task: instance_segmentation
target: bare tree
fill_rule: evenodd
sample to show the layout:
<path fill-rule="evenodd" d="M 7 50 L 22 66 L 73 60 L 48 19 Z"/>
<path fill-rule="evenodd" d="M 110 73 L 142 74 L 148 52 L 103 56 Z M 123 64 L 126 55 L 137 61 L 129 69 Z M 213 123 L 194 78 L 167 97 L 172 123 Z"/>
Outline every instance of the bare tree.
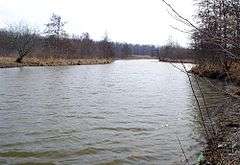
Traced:
<path fill-rule="evenodd" d="M 27 25 L 20 24 L 18 25 L 10 26 L 9 33 L 10 31 L 10 43 L 13 48 L 17 53 L 17 57 L 16 62 L 21 63 L 24 57 L 32 52 L 35 45 L 35 40 L 36 42 L 37 35 L 36 31 L 28 27 Z"/>
<path fill-rule="evenodd" d="M 69 42 L 67 43 L 66 41 L 67 35 L 65 30 L 64 29 L 66 22 L 63 21 L 61 16 L 57 15 L 53 13 L 50 18 L 49 23 L 46 24 L 45 35 L 46 33 L 47 37 L 44 42 L 45 51 L 46 50 L 48 51 L 50 55 L 63 54 L 66 52 L 66 48 L 68 44 L 71 47 Z M 68 50 L 67 52 L 69 52 Z"/>
<path fill-rule="evenodd" d="M 81 47 L 80 51 L 81 55 L 86 57 L 89 58 L 92 56 L 94 47 L 94 42 L 90 37 L 89 33 L 83 33 L 81 37 L 81 40 L 80 49 Z"/>
<path fill-rule="evenodd" d="M 113 43 L 109 41 L 109 38 L 107 33 L 106 32 L 103 40 L 99 42 L 99 47 L 101 51 L 101 56 L 104 58 L 113 58 L 114 56 Z"/>
<path fill-rule="evenodd" d="M 0 55 L 3 56 L 10 55 L 12 52 L 12 47 L 10 43 L 11 43 L 10 40 L 10 32 L 9 32 L 5 29 L 0 29 Z"/>
<path fill-rule="evenodd" d="M 64 27 L 66 23 L 66 22 L 63 21 L 61 16 L 57 15 L 53 13 L 51 17 L 50 18 L 49 24 L 48 22 L 46 25 L 46 29 L 45 34 L 47 34 L 49 36 L 54 36 L 59 38 L 62 37 L 66 37 L 66 30 L 65 32 Z"/>
<path fill-rule="evenodd" d="M 197 38 L 198 41 L 193 41 L 199 44 L 197 46 L 202 45 L 206 46 L 200 49 L 207 50 L 206 47 L 210 46 L 210 49 L 219 52 L 229 59 L 240 60 L 239 55 L 233 51 L 232 47 L 233 43 L 233 37 L 239 41 L 239 35 L 238 37 L 239 29 L 240 3 L 236 0 L 227 1 L 223 0 L 195 0 L 198 7 L 199 7 L 199 11 L 197 14 L 197 18 L 199 18 L 197 25 L 193 23 L 180 14 L 174 9 L 172 5 L 165 0 L 162 0 L 163 3 L 168 6 L 172 13 L 172 14 L 177 20 L 194 29 L 195 33 L 194 34 L 194 40 Z M 235 33 L 235 37 L 231 36 Z M 218 58 L 219 60 L 219 55 Z"/>
<path fill-rule="evenodd" d="M 122 58 L 126 58 L 130 56 L 131 54 L 132 56 L 132 51 L 129 45 L 125 43 L 124 45 L 123 43 L 122 52 Z"/>

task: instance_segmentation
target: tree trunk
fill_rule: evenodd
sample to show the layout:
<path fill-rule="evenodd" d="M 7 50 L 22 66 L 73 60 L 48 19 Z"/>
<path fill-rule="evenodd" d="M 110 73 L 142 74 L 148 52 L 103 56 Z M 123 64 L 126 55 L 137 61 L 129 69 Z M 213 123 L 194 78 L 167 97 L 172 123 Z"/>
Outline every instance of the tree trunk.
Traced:
<path fill-rule="evenodd" d="M 18 58 L 16 60 L 17 63 L 21 63 L 23 58 L 23 56 L 18 56 Z"/>

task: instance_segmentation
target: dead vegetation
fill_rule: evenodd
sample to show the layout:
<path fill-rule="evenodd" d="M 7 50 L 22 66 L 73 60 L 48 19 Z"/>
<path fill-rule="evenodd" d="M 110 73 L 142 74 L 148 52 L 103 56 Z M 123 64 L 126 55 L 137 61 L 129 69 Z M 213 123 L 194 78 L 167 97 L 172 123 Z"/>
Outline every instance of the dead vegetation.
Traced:
<path fill-rule="evenodd" d="M 232 63 L 229 69 L 229 70 L 226 71 L 221 65 L 214 64 L 210 64 L 198 65 L 193 68 L 192 68 L 191 72 L 201 77 L 207 77 L 207 78 L 223 80 L 223 81 L 231 83 L 235 85 L 240 86 L 240 62 L 235 62 L 233 63 Z"/>
<path fill-rule="evenodd" d="M 57 66 L 76 65 L 83 65 L 102 64 L 108 64 L 112 62 L 112 59 L 99 59 L 95 58 L 87 59 L 73 59 L 55 58 L 41 58 L 31 57 L 27 57 L 23 59 L 22 63 L 18 63 L 16 62 L 16 58 L 12 57 L 0 57 L 0 68 L 18 67 L 27 66 Z"/>

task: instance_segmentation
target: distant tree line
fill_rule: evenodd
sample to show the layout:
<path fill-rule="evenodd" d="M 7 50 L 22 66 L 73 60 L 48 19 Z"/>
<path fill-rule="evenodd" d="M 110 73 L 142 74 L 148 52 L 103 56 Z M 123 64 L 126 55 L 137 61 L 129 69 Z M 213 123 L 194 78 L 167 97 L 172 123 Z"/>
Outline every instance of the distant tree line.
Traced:
<path fill-rule="evenodd" d="M 193 61 L 194 57 L 193 54 L 193 50 L 189 48 L 186 48 L 181 46 L 177 43 L 172 41 L 170 41 L 165 45 L 161 46 L 160 49 L 158 56 L 160 61 L 189 61 L 189 62 Z"/>
<path fill-rule="evenodd" d="M 65 23 L 59 15 L 53 14 L 51 15 L 49 23 L 46 24 L 46 30 L 44 31 L 44 35 L 40 35 L 35 29 L 33 29 L 26 25 L 21 24 L 12 26 L 7 29 L 0 29 L 0 56 L 17 56 L 16 62 L 21 62 L 25 56 L 31 56 L 43 58 L 53 57 L 54 58 L 108 58 L 126 58 L 132 55 L 153 55 L 158 48 L 154 46 L 142 45 L 136 45 L 124 43 L 115 43 L 110 41 L 107 35 L 100 41 L 94 41 L 87 32 L 79 36 L 68 36 L 64 29 Z"/>
<path fill-rule="evenodd" d="M 134 44 L 120 43 L 116 42 L 118 43 L 113 43 L 114 50 L 115 56 L 115 57 L 120 58 L 126 58 L 132 55 L 144 55 L 153 56 L 158 56 L 160 51 L 160 47 L 159 47 L 152 45 L 144 45 Z"/>

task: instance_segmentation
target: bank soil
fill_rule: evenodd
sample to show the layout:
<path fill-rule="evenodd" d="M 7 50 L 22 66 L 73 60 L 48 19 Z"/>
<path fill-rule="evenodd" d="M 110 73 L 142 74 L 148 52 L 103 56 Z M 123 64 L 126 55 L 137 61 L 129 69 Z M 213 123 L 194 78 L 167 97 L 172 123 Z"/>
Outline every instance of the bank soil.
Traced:
<path fill-rule="evenodd" d="M 204 151 L 205 163 L 202 164 L 212 164 L 235 165 L 240 165 L 240 92 L 239 88 L 240 84 L 240 63 L 234 63 L 228 72 L 225 71 L 220 67 L 212 65 L 198 66 L 194 67 L 191 72 L 201 77 L 205 77 L 213 79 L 217 79 L 223 81 L 227 84 L 230 84 L 235 86 L 234 90 L 229 89 L 230 85 L 226 85 L 225 89 L 227 92 L 222 94 L 224 95 L 223 99 L 219 99 L 214 105 L 210 105 L 206 104 L 211 108 L 204 108 L 205 117 L 205 121 L 207 128 L 211 132 L 209 137 L 205 139 L 207 139 L 207 145 Z M 217 90 L 217 88 L 214 89 Z"/>

